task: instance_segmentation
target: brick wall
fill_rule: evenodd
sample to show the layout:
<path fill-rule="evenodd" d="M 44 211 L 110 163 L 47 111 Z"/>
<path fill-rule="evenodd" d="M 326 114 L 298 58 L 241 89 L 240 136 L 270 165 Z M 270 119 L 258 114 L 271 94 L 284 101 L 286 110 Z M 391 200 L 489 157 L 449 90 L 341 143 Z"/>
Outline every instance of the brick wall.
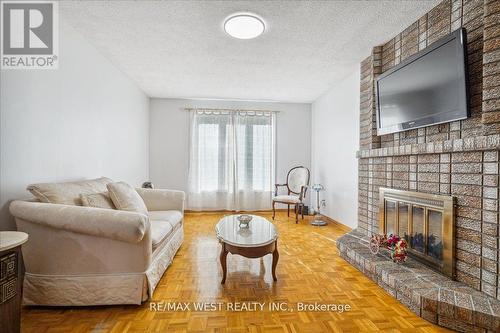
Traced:
<path fill-rule="evenodd" d="M 482 74 L 483 78 L 482 83 L 483 90 L 482 99 L 482 121 L 487 128 L 487 133 L 500 133 L 500 62 L 498 61 L 500 57 L 500 1 L 496 0 L 486 0 L 484 8 L 483 57 L 483 63 Z"/>
<path fill-rule="evenodd" d="M 360 149 L 371 149 L 380 147 L 380 137 L 377 136 L 376 131 L 376 123 L 374 120 L 376 115 L 375 100 L 375 90 L 374 81 L 381 72 L 382 67 L 381 63 L 382 47 L 374 47 L 371 56 L 366 59 L 361 63 L 360 92 Z"/>
<path fill-rule="evenodd" d="M 380 187 L 386 187 L 430 193 L 454 195 L 457 199 L 456 217 L 456 279 L 500 299 L 499 262 L 499 178 L 500 114 L 500 0 L 445 0 L 384 45 L 375 47 L 371 55 L 361 63 L 360 139 L 359 166 L 359 182 L 358 229 L 368 234 L 378 231 L 378 191 Z M 465 27 L 467 31 L 470 90 L 471 117 L 464 120 L 381 136 L 376 136 L 374 83 L 377 76 L 459 27 Z"/>

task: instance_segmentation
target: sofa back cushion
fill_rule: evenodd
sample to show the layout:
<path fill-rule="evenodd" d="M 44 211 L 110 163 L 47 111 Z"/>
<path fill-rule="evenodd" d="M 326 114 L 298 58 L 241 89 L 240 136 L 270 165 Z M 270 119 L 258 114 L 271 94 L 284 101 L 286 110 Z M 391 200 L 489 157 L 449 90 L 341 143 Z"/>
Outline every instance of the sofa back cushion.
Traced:
<path fill-rule="evenodd" d="M 48 203 L 74 205 L 80 206 L 83 205 L 79 194 L 88 194 L 104 192 L 107 190 L 106 185 L 112 182 L 112 180 L 108 178 L 103 177 L 101 178 L 73 182 L 51 183 L 44 183 L 32 184 L 27 187 L 27 190 L 31 192 L 40 202 Z"/>
<path fill-rule="evenodd" d="M 116 209 L 116 208 L 111 199 L 109 195 L 109 192 L 100 192 L 102 193 L 82 194 L 80 196 L 83 206 L 99 208 L 112 209 Z"/>
<path fill-rule="evenodd" d="M 144 214 L 147 214 L 147 208 L 142 198 L 133 187 L 128 184 L 124 182 L 108 183 L 107 186 L 111 200 L 118 210 L 122 210 L 136 212 Z"/>

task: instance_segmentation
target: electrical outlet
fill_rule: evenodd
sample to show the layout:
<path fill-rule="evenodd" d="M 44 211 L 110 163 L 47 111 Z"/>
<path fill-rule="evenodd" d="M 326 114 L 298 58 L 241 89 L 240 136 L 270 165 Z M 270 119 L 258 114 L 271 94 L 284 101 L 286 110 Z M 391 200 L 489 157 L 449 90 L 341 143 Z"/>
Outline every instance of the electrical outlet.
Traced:
<path fill-rule="evenodd" d="M 326 207 L 326 202 L 323 198 L 323 200 L 321 200 L 321 207 Z"/>

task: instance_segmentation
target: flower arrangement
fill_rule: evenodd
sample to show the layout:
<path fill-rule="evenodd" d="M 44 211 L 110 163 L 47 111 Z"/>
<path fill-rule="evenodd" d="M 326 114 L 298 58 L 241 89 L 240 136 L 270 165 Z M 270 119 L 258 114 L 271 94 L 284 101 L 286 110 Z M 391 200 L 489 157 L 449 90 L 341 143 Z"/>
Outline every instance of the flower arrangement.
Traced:
<path fill-rule="evenodd" d="M 374 254 L 378 254 L 380 246 L 386 247 L 390 251 L 390 255 L 393 261 L 397 263 L 401 263 L 406 261 L 407 257 L 407 243 L 405 239 L 400 237 L 397 235 L 391 234 L 387 237 L 386 235 L 381 235 L 375 234 L 371 236 L 370 245 L 370 251 Z"/>

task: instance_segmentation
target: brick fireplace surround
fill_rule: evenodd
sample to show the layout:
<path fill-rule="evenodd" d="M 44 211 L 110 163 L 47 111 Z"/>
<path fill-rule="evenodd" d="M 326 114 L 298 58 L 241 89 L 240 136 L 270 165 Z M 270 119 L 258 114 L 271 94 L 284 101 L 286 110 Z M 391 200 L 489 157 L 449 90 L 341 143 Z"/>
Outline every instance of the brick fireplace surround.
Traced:
<path fill-rule="evenodd" d="M 337 241 L 341 255 L 419 315 L 439 325 L 461 331 L 500 332 L 499 192 L 500 106 L 500 0 L 445 0 L 399 34 L 383 45 L 374 47 L 371 55 L 361 63 L 360 132 L 358 214 L 358 228 Z M 374 82 L 379 75 L 413 54 L 460 27 L 467 29 L 471 117 L 465 120 L 380 136 L 376 135 Z M 388 261 L 385 255 L 372 256 L 364 242 L 373 233 L 378 233 L 379 187 L 383 187 L 456 196 L 456 260 L 455 281 L 440 276 L 414 261 L 399 266 Z M 431 294 L 423 295 L 423 290 L 430 290 Z"/>

